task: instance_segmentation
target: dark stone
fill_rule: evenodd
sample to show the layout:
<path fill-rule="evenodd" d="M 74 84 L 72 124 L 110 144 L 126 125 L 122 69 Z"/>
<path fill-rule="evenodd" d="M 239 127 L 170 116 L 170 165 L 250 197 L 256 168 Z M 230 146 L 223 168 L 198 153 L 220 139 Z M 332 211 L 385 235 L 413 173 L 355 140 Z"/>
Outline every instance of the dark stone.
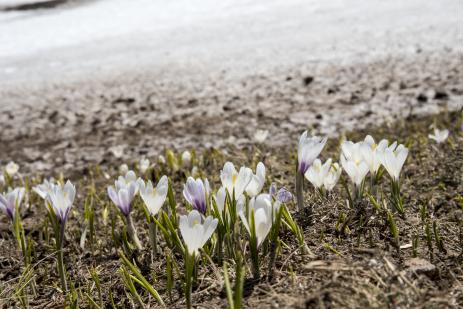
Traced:
<path fill-rule="evenodd" d="M 308 86 L 310 84 L 314 81 L 314 77 L 312 76 L 307 76 L 303 78 L 303 82 L 304 86 Z"/>
<path fill-rule="evenodd" d="M 449 98 L 448 94 L 444 91 L 436 91 L 434 97 L 434 99 L 439 100 L 447 100 Z"/>
<path fill-rule="evenodd" d="M 428 99 L 427 98 L 425 94 L 421 93 L 417 96 L 417 101 L 420 102 L 427 102 Z"/>

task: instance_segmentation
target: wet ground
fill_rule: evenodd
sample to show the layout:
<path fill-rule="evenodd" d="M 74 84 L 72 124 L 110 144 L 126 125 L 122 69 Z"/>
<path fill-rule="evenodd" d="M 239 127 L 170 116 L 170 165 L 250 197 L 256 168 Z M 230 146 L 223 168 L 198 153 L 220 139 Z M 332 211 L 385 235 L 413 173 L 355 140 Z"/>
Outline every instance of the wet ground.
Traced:
<path fill-rule="evenodd" d="M 301 131 L 309 127 L 319 134 L 334 136 L 346 130 L 368 127 L 374 124 L 385 123 L 412 115 L 436 113 L 448 109 L 460 109 L 463 103 L 463 54 L 450 53 L 416 54 L 410 58 L 389 58 L 377 61 L 340 66 L 335 64 L 307 65 L 288 71 L 275 71 L 270 75 L 253 75 L 236 82 L 224 76 L 196 79 L 179 76 L 177 80 L 158 80 L 154 75 L 122 76 L 116 81 L 94 81 L 68 85 L 54 86 L 32 90 L 4 92 L 3 96 L 11 105 L 2 106 L 0 141 L 8 147 L 2 148 L 2 160 L 17 160 L 29 170 L 46 172 L 67 169 L 81 169 L 89 164 L 120 163 L 127 160 L 137 160 L 142 156 L 152 157 L 162 152 L 166 146 L 179 149 L 217 147 L 225 148 L 229 145 L 241 146 L 252 143 L 255 129 L 265 129 L 271 132 L 266 142 L 269 146 L 294 146 Z"/>
<path fill-rule="evenodd" d="M 333 136 L 347 130 L 388 122 L 414 114 L 428 114 L 462 107 L 463 85 L 463 6 L 460 1 L 448 0 L 437 3 L 415 0 L 406 2 L 358 1 L 332 1 L 328 3 L 315 1 L 227 1 L 219 3 L 180 1 L 170 2 L 137 0 L 139 1 L 71 1 L 54 7 L 29 10 L 0 11 L 0 141 L 3 145 L 0 156 L 1 164 L 11 160 L 19 161 L 25 170 L 43 172 L 84 168 L 88 164 L 115 163 L 161 153 L 165 147 L 188 148 L 250 144 L 256 128 L 270 130 L 270 136 L 266 142 L 271 146 L 294 145 L 301 130 L 312 128 L 316 133 Z M 13 1 L 0 2 L 11 6 Z"/>

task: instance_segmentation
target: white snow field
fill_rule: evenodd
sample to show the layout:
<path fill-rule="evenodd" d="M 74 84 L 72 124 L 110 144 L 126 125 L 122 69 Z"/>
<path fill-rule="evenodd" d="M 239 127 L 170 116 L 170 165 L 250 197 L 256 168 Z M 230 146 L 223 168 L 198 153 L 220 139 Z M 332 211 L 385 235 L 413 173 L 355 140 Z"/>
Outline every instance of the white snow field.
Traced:
<path fill-rule="evenodd" d="M 275 67 L 294 66 L 304 62 L 333 60 L 344 61 L 402 53 L 412 53 L 419 49 L 430 50 L 448 48 L 463 50 L 463 1 L 459 0 L 362 0 L 220 0 L 119 0 L 79 1 L 75 0 L 69 4 L 51 9 L 0 12 L 0 87 L 18 83 L 57 80 L 61 81 L 101 77 L 116 73 L 146 71 L 169 73 L 178 71 L 196 74 L 226 71 L 232 74 L 249 74 Z M 0 0 L 0 6 L 32 1 Z"/>

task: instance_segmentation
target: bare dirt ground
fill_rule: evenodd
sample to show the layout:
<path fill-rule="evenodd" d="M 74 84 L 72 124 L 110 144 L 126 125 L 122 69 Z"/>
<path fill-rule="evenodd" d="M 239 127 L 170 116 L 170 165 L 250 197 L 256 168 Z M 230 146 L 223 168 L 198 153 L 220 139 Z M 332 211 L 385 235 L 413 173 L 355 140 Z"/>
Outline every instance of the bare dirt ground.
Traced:
<path fill-rule="evenodd" d="M 409 57 L 392 57 L 372 62 L 343 65 L 330 64 L 304 65 L 292 70 L 275 71 L 271 74 L 250 76 L 239 81 L 218 75 L 207 78 L 181 77 L 177 80 L 158 80 L 154 75 L 122 76 L 116 79 L 46 87 L 35 90 L 20 88 L 1 92 L 1 96 L 10 103 L 1 107 L 0 120 L 2 127 L 0 134 L 1 144 L 9 146 L 2 149 L 2 162 L 15 159 L 25 165 L 25 171 L 43 172 L 61 170 L 81 170 L 90 164 L 119 163 L 128 160 L 136 160 L 142 156 L 152 157 L 163 152 L 165 146 L 179 149 L 236 146 L 250 145 L 256 129 L 269 129 L 268 145 L 293 147 L 301 131 L 311 127 L 318 134 L 334 136 L 345 130 L 363 128 L 412 115 L 431 114 L 448 109 L 453 110 L 463 107 L 463 54 L 450 52 L 429 54 L 418 53 Z"/>
<path fill-rule="evenodd" d="M 401 174 L 402 192 L 406 209 L 404 216 L 394 215 L 399 236 L 397 242 L 392 236 L 384 209 L 376 210 L 366 197 L 358 209 L 347 207 L 345 193 L 340 184 L 328 198 L 320 198 L 308 184 L 305 190 L 305 206 L 314 206 L 314 216 L 308 219 L 305 208 L 296 212 L 293 203 L 288 204 L 292 213 L 303 230 L 310 252 L 301 254 L 294 236 L 286 228 L 281 234 L 282 243 L 275 267 L 275 278 L 269 281 L 265 275 L 258 281 L 252 280 L 248 263 L 243 303 L 246 308 L 458 308 L 463 306 L 462 270 L 463 242 L 463 207 L 462 116 L 459 111 L 426 117 L 411 117 L 390 124 L 347 133 L 346 138 L 356 141 L 368 134 L 405 143 L 410 149 L 410 155 Z M 78 186 L 77 200 L 66 229 L 65 259 L 69 276 L 76 286 L 80 308 L 95 308 L 88 298 L 105 307 L 139 307 L 138 302 L 127 295 L 117 271 L 121 264 L 116 251 L 122 247 L 123 224 L 116 209 L 108 199 L 105 188 L 110 182 L 103 172 L 104 164 L 74 176 Z M 225 152 L 212 149 L 196 153 L 195 164 L 200 174 L 207 175 L 214 190 L 219 186 L 219 171 L 227 159 L 253 167 L 258 161 L 263 161 L 268 168 L 267 186 L 270 181 L 294 191 L 294 169 L 296 157 L 294 149 L 264 145 L 259 147 L 230 148 Z M 30 298 L 31 308 L 54 308 L 62 305 L 65 300 L 57 285 L 58 277 L 53 256 L 53 240 L 46 222 L 46 211 L 37 195 L 29 193 L 27 203 L 29 207 L 23 209 L 23 220 L 27 233 L 34 241 L 35 276 L 38 288 L 38 296 Z M 173 251 L 161 240 L 162 256 L 169 253 L 180 267 L 174 273 L 174 286 L 170 297 L 167 288 L 165 258 L 151 260 L 150 250 L 132 251 L 131 257 L 159 292 L 169 308 L 185 308 L 182 287 L 182 257 L 177 251 Z M 20 284 L 20 257 L 6 217 L 1 217 L 0 259 L 0 300 L 8 307 L 19 305 L 13 293 Z M 199 308 L 225 308 L 227 304 L 222 275 L 216 273 L 218 262 L 214 259 L 214 267 L 204 258 L 198 271 L 199 278 L 193 294 L 193 306 Z M 147 177 L 156 181 L 164 173 L 172 180 L 179 209 L 183 209 L 181 190 L 189 170 L 173 170 L 164 164 L 158 163 Z M 85 224 L 83 213 L 84 202 L 91 194 L 95 194 L 92 204 L 95 210 L 93 246 L 88 233 L 86 246 L 83 250 L 79 244 Z M 451 130 L 449 142 L 438 146 L 427 138 L 431 122 Z M 139 200 L 135 200 L 133 213 L 142 242 L 148 244 L 148 230 Z M 322 158 L 337 157 L 339 153 L 339 139 L 330 139 Z M 140 288 L 141 301 L 148 307 L 162 307 Z M 262 253 L 262 275 L 267 273 L 268 257 Z M 101 285 L 98 289 L 91 276 L 91 270 L 98 274 Z M 388 193 L 388 180 L 384 176 L 379 185 Z M 109 219 L 105 223 L 103 211 L 109 209 Z M 36 184 L 40 179 L 28 179 L 27 183 Z M 231 280 L 234 281 L 234 273 L 231 269 Z"/>
<path fill-rule="evenodd" d="M 341 185 L 329 199 L 319 199 L 307 185 L 305 205 L 316 205 L 311 226 L 304 210 L 297 212 L 289 205 L 304 232 L 311 254 L 299 255 L 294 237 L 285 229 L 274 281 L 253 282 L 248 271 L 243 302 L 246 307 L 271 308 L 287 307 L 306 308 L 443 308 L 463 306 L 462 270 L 463 228 L 461 108 L 463 104 L 462 2 L 450 0 L 432 3 L 414 0 L 397 9 L 398 1 L 372 1 L 367 4 L 348 7 L 341 0 L 322 5 L 301 5 L 301 1 L 223 1 L 220 6 L 187 6 L 188 1 L 170 2 L 163 11 L 147 5 L 155 1 L 139 1 L 149 14 L 142 15 L 139 8 L 129 12 L 108 10 L 110 1 L 89 1 L 63 10 L 0 14 L 0 164 L 17 161 L 22 175 L 39 175 L 29 180 L 34 185 L 44 177 L 63 175 L 77 184 L 78 195 L 66 234 L 66 265 L 80 296 L 80 307 L 93 307 L 83 293 L 110 308 L 109 292 L 100 296 L 89 273 L 92 268 L 99 273 L 103 291 L 110 291 L 117 308 L 133 306 L 116 271 L 121 264 L 117 254 L 124 227 L 105 190 L 121 163 L 133 164 L 144 155 L 153 161 L 168 148 L 196 150 L 198 172 L 208 177 L 214 189 L 219 188 L 218 174 L 226 159 L 253 167 L 261 159 L 269 169 L 266 187 L 274 181 L 294 192 L 295 149 L 299 134 L 306 129 L 331 138 L 321 157 L 339 159 L 339 135 L 358 141 L 367 134 L 408 144 L 410 155 L 403 172 L 403 190 L 407 214 L 396 218 L 400 237 L 399 248 L 391 236 L 384 211 L 376 211 L 366 199 L 363 212 L 347 207 Z M 59 289 L 50 228 L 46 225 L 44 203 L 30 192 L 23 213 L 25 227 L 35 246 L 34 257 L 39 294 L 30 300 L 33 308 L 55 308 L 65 301 Z M 13 294 L 21 271 L 20 257 L 6 218 L 0 217 L 0 303 L 10 307 L 19 306 Z M 182 309 L 185 305 L 180 282 L 182 269 L 175 273 L 176 282 L 172 297 L 167 296 L 164 259 L 151 263 L 149 253 L 134 251 L 132 256 L 159 291 L 169 307 Z M 223 281 L 215 276 L 212 265 L 203 263 L 193 301 L 199 308 L 226 307 Z M 96 184 L 95 212 L 95 250 L 80 248 L 79 243 L 85 224 L 83 213 L 84 200 Z M 156 180 L 164 173 L 173 181 L 179 209 L 183 209 L 181 189 L 189 171 L 172 170 L 157 161 L 154 172 L 146 177 Z M 427 137 L 432 123 L 451 129 L 450 141 L 437 148 Z M 138 199 L 134 211 L 142 241 L 147 243 L 148 231 Z M 258 128 L 271 132 L 264 144 L 256 147 L 252 137 Z M 114 223 L 116 237 L 102 215 L 103 209 L 109 209 L 109 220 Z M 144 292 L 140 291 L 144 304 L 154 307 L 158 304 Z M 75 23 L 84 15 L 89 23 Z M 418 242 L 415 252 L 410 245 L 414 239 Z M 343 218 L 351 218 L 342 231 Z M 161 241 L 165 255 L 170 249 Z M 181 266 L 180 254 L 173 255 Z M 263 274 L 268 262 L 264 256 Z"/>
<path fill-rule="evenodd" d="M 165 147 L 186 148 L 250 144 L 256 128 L 270 130 L 269 145 L 293 145 L 302 129 L 313 128 L 317 133 L 333 136 L 345 129 L 361 128 L 413 114 L 430 114 L 446 109 L 461 109 L 463 92 L 463 45 L 462 2 L 455 0 L 429 2 L 420 0 L 400 1 L 331 1 L 269 0 L 202 1 L 177 0 L 172 2 L 141 0 L 127 2 L 122 0 L 73 1 L 46 9 L 0 11 L 0 141 L 4 146 L 0 158 L 1 164 L 13 159 L 20 160 L 25 171 L 81 170 L 88 164 L 113 163 L 161 153 Z M 4 6 L 29 4 L 35 1 L 0 0 Z"/>

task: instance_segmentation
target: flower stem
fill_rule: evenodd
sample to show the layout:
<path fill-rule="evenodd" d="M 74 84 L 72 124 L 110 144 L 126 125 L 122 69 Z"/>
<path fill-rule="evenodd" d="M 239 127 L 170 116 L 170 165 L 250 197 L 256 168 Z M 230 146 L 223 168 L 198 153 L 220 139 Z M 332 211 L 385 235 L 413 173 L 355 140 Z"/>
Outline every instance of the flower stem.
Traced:
<path fill-rule="evenodd" d="M 139 250 L 143 249 L 143 248 L 139 239 L 137 235 L 135 227 L 132 219 L 130 214 L 129 213 L 126 217 L 127 225 L 127 229 L 129 236 L 132 240 L 135 245 Z"/>
<path fill-rule="evenodd" d="M 251 256 L 253 267 L 253 273 L 254 279 L 258 280 L 260 278 L 259 259 L 257 244 L 256 242 L 255 244 L 251 244 Z"/>
<path fill-rule="evenodd" d="M 58 264 L 58 270 L 60 277 L 62 288 L 65 293 L 67 292 L 67 287 L 66 272 L 64 265 L 64 258 L 63 251 L 64 243 L 64 239 L 65 223 L 63 222 L 61 223 L 59 239 L 57 244 Z"/>
<path fill-rule="evenodd" d="M 185 250 L 185 291 L 186 304 L 188 309 L 192 308 L 191 299 L 193 280 L 194 271 L 195 265 L 195 258 L 194 254 L 192 255 L 191 256 L 187 250 Z"/>
<path fill-rule="evenodd" d="M 153 261 L 157 254 L 157 226 L 154 220 L 151 220 L 150 224 L 149 225 L 149 233 L 152 250 L 152 260 L 153 258 Z"/>
<path fill-rule="evenodd" d="M 297 210 L 301 210 L 304 206 L 303 188 L 304 181 L 304 177 L 298 170 L 296 173 L 296 190 L 297 206 Z"/>

